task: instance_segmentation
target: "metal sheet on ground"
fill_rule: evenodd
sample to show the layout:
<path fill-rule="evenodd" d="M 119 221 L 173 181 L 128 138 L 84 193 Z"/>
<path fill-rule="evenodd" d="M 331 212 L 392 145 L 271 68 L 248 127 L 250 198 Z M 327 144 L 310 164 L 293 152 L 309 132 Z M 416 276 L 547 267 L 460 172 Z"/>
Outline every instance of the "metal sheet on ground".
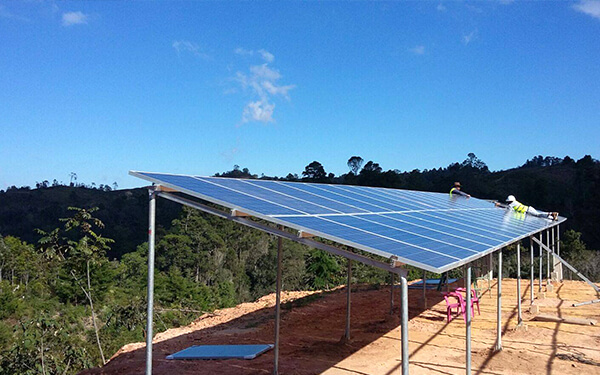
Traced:
<path fill-rule="evenodd" d="M 259 344 L 255 345 L 202 345 L 190 347 L 165 357 L 170 360 L 192 360 L 197 359 L 201 360 L 218 359 L 253 359 L 269 350 L 273 348 L 273 344 Z"/>

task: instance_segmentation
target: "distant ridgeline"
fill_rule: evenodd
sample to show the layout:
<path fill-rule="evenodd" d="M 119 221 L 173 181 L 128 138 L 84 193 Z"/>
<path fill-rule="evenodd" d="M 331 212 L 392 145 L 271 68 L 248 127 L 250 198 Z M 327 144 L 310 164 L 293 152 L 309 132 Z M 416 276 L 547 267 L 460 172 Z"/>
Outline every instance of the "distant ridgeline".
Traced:
<path fill-rule="evenodd" d="M 36 227 L 45 231 L 50 231 L 60 225 L 59 218 L 72 216 L 67 207 L 100 208 L 95 214 L 106 226 L 102 233 L 104 237 L 115 239 L 112 249 L 107 255 L 110 259 L 116 258 L 120 259 L 123 254 L 134 251 L 136 247 L 147 240 L 148 214 L 148 192 L 145 188 L 122 190 L 114 190 L 110 191 L 80 186 L 52 186 L 33 189 L 25 188 L 10 188 L 5 192 L 0 192 L 0 235 L 5 236 L 9 235 L 17 237 L 29 243 L 36 244 L 41 236 L 35 232 Z M 158 231 L 165 227 L 170 227 L 172 220 L 179 216 L 181 205 L 165 200 L 159 200 L 157 214 Z"/>
<path fill-rule="evenodd" d="M 600 162 L 588 155 L 576 161 L 569 157 L 562 158 L 536 156 L 519 167 L 503 171 L 491 172 L 485 163 L 471 153 L 463 162 L 452 164 L 445 168 L 407 171 L 391 170 L 384 171 L 377 163 L 371 161 L 365 162 L 360 156 L 353 156 L 347 162 L 350 172 L 339 176 L 326 172 L 324 166 L 315 160 L 307 166 L 301 175 L 291 173 L 282 178 L 251 174 L 248 169 L 234 166 L 233 170 L 215 175 L 223 177 L 278 179 L 292 181 L 350 184 L 441 192 L 448 192 L 454 181 L 460 181 L 464 190 L 473 196 L 485 199 L 503 200 L 510 194 L 515 195 L 521 202 L 543 210 L 556 211 L 568 218 L 567 228 L 581 232 L 583 241 L 592 249 L 600 249 L 600 232 L 596 229 L 600 223 Z M 115 190 L 105 185 L 102 189 L 84 185 L 70 186 L 50 186 L 46 183 L 38 183 L 36 189 L 11 187 L 5 192 L 0 190 L 0 234 L 16 236 L 30 243 L 36 243 L 39 236 L 34 232 L 35 228 L 49 230 L 55 227 L 59 218 L 68 216 L 67 207 L 100 207 L 97 215 L 106 225 L 103 235 L 115 240 L 109 258 L 119 258 L 123 254 L 135 250 L 136 246 L 146 241 L 147 219 L 147 193 L 145 189 Z M 169 228 L 173 219 L 177 218 L 181 210 L 177 204 L 164 200 L 158 200 L 157 220 L 160 228 Z"/>

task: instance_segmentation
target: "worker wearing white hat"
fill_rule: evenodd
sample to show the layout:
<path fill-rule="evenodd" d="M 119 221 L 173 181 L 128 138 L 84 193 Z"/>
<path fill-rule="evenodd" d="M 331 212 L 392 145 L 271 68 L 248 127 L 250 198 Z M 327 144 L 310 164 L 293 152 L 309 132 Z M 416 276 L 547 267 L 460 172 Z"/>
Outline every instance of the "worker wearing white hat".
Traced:
<path fill-rule="evenodd" d="M 506 200 L 507 205 L 502 204 L 498 202 L 495 203 L 496 206 L 514 210 L 516 212 L 522 214 L 527 214 L 532 215 L 538 217 L 547 218 L 553 220 L 557 220 L 558 216 L 558 212 L 546 212 L 537 210 L 531 206 L 524 205 L 518 201 L 516 199 L 513 195 L 509 195 Z"/>

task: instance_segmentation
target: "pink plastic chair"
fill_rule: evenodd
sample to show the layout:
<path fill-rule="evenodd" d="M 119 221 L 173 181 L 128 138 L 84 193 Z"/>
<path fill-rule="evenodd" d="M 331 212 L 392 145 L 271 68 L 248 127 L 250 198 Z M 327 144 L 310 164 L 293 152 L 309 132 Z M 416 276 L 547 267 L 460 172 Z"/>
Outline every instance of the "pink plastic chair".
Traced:
<path fill-rule="evenodd" d="M 478 310 L 478 314 L 480 315 L 480 313 L 479 300 L 476 292 L 472 287 L 471 292 L 471 306 L 472 316 L 474 316 L 474 307 L 472 306 L 476 305 Z M 466 289 L 461 287 L 455 289 L 457 292 L 466 293 Z"/>
<path fill-rule="evenodd" d="M 448 323 L 453 319 L 452 315 L 453 313 L 452 309 L 456 309 L 456 314 L 461 313 L 466 323 L 465 306 L 466 306 L 461 294 L 459 293 L 452 292 L 448 293 L 442 293 L 446 303 L 447 307 L 447 311 Z M 449 297 L 455 297 L 458 302 L 456 303 L 450 302 Z"/>

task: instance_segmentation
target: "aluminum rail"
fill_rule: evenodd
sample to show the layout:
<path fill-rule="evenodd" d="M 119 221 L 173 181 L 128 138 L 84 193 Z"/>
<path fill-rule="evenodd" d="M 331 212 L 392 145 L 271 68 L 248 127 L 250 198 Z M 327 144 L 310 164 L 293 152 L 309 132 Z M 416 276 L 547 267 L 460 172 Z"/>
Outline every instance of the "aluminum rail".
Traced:
<path fill-rule="evenodd" d="M 407 278 L 408 270 L 379 261 L 345 250 L 307 238 L 301 238 L 294 234 L 254 221 L 238 216 L 233 215 L 224 211 L 166 192 L 161 191 L 157 194 L 164 198 L 180 204 L 182 204 L 219 217 L 236 222 L 255 229 L 296 242 L 321 250 L 350 259 L 394 273 Z M 390 263 L 399 264 L 391 259 Z"/>

